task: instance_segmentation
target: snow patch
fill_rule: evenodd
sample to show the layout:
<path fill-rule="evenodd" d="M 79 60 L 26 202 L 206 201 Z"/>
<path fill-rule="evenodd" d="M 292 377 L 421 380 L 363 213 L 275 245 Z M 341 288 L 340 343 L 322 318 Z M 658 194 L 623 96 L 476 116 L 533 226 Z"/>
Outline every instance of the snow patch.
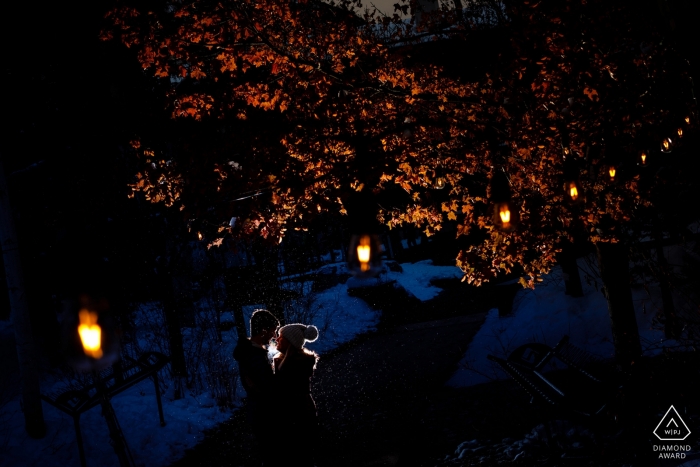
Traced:
<path fill-rule="evenodd" d="M 539 342 L 553 347 L 565 335 L 569 335 L 571 343 L 603 359 L 612 358 L 614 354 L 613 340 L 606 299 L 600 291 L 600 284 L 594 279 L 585 280 L 585 276 L 596 278 L 597 271 L 591 262 L 580 259 L 578 264 L 582 272 L 583 297 L 574 298 L 565 294 L 563 275 L 560 267 L 555 267 L 550 274 L 544 277 L 545 281 L 534 289 L 523 289 L 515 295 L 512 315 L 500 317 L 497 309 L 490 310 L 483 325 L 474 337 L 460 363 L 459 368 L 446 383 L 450 387 L 465 387 L 496 380 L 508 379 L 507 375 L 494 363 L 487 359 L 488 353 L 503 358 L 519 346 L 531 342 Z M 675 341 L 665 340 L 663 332 L 653 326 L 652 320 L 661 302 L 660 297 L 653 290 L 651 296 L 643 289 L 632 288 L 632 293 L 641 341 L 648 355 L 658 353 L 664 345 L 674 345 Z"/>

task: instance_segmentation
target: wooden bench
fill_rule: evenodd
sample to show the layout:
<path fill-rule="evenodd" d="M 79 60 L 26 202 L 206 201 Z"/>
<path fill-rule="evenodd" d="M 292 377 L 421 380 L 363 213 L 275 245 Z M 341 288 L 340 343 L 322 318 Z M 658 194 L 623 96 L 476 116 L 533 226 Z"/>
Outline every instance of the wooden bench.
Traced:
<path fill-rule="evenodd" d="M 602 414 L 614 398 L 618 387 L 607 378 L 594 373 L 590 368 L 594 367 L 603 368 L 605 363 L 586 351 L 575 346 L 569 342 L 568 336 L 564 336 L 554 348 L 538 343 L 531 343 L 518 347 L 505 359 L 490 355 L 486 358 L 497 363 L 531 398 L 530 403 L 539 402 L 556 409 L 586 417 L 594 417 Z"/>
<path fill-rule="evenodd" d="M 159 416 L 161 426 L 165 426 L 158 377 L 158 371 L 164 367 L 169 361 L 169 357 L 157 352 L 145 352 L 136 359 L 124 356 L 121 361 L 99 373 L 103 390 L 109 398 L 124 391 L 147 378 L 152 378 L 154 385 Z M 75 381 L 48 394 L 42 394 L 40 398 L 73 418 L 80 457 L 81 465 L 85 467 L 86 462 L 79 421 L 81 414 L 101 404 L 103 395 L 98 391 L 97 383 L 92 375 L 86 374 L 84 382 Z"/>

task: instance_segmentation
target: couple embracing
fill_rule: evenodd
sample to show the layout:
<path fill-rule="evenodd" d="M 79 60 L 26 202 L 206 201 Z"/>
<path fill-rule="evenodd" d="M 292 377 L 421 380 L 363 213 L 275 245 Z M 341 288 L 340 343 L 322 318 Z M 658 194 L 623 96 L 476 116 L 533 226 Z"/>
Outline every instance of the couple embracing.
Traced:
<path fill-rule="evenodd" d="M 279 321 L 267 310 L 255 310 L 250 319 L 251 338 L 239 341 L 233 354 L 238 363 L 241 380 L 248 397 L 248 414 L 258 446 L 258 452 L 265 466 L 270 465 L 276 461 L 294 459 L 293 465 L 304 466 L 314 466 L 312 451 L 317 433 L 316 407 L 310 392 L 310 382 L 319 356 L 304 347 L 305 343 L 315 341 L 318 336 L 318 328 L 302 324 L 290 324 L 279 328 Z M 276 339 L 277 354 L 271 363 L 268 356 L 268 347 L 272 339 Z"/>

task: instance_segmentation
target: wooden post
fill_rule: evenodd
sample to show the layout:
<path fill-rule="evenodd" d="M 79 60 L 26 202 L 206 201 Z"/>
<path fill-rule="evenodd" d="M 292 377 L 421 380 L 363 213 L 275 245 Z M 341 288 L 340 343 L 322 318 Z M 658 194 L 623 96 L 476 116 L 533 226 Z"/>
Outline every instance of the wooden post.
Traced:
<path fill-rule="evenodd" d="M 26 432 L 33 438 L 41 438 L 45 436 L 46 430 L 40 393 L 40 379 L 26 295 L 26 290 L 24 286 L 17 238 L 14 221 L 11 211 L 6 180 L 2 162 L 0 158 L 0 245 L 2 252 L 10 303 L 10 309 L 11 321 L 14 329 L 22 386 L 22 400 Z"/>

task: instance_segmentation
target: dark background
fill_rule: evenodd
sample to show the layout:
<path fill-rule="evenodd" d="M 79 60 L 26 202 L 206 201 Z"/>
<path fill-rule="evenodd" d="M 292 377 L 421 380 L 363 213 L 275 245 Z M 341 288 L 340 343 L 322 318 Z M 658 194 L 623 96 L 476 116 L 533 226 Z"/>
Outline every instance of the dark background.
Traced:
<path fill-rule="evenodd" d="M 129 302 L 144 298 L 153 292 L 150 282 L 156 257 L 163 250 L 162 223 L 156 218 L 159 209 L 141 200 L 127 198 L 128 186 L 139 166 L 126 149 L 129 140 L 148 134 L 167 134 L 171 125 L 157 90 L 158 82 L 140 68 L 134 53 L 114 41 L 101 42 L 98 38 L 104 15 L 115 2 L 100 0 L 85 4 L 52 2 L 10 2 L 1 15 L 3 52 L 2 73 L 4 95 L 1 157 L 8 179 L 10 199 L 14 209 L 25 277 L 35 329 L 44 338 L 39 342 L 50 342 L 59 300 L 88 290 L 109 296 L 116 307 L 126 307 Z M 634 3 L 642 15 L 663 23 L 670 41 L 676 45 L 689 60 L 695 72 L 700 62 L 697 20 L 690 0 L 649 0 Z M 0 319 L 9 319 L 9 307 L 3 268 L 0 268 Z M 489 45 L 482 42 L 470 52 L 476 59 L 488 57 Z"/>

